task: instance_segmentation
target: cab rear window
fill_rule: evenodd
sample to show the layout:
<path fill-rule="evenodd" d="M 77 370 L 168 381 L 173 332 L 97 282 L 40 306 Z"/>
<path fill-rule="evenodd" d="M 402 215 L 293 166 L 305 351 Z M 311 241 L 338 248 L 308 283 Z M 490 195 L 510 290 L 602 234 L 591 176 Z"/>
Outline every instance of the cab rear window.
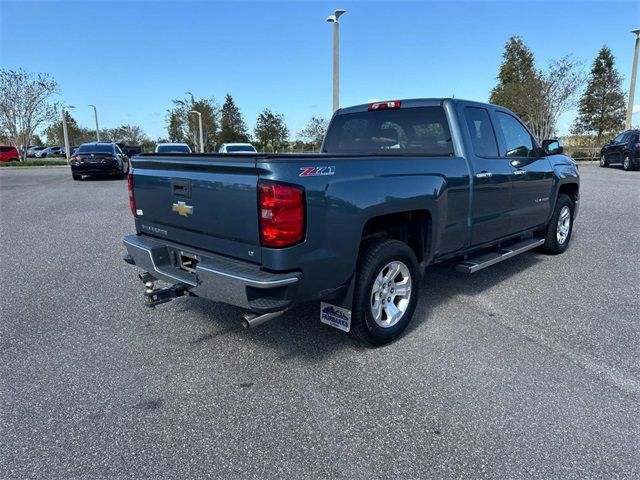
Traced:
<path fill-rule="evenodd" d="M 353 154 L 390 155 L 403 154 L 433 156 L 450 156 L 454 154 L 449 127 L 443 107 L 416 107 L 351 113 L 336 115 L 330 124 L 324 143 L 323 152 L 337 154 Z"/>

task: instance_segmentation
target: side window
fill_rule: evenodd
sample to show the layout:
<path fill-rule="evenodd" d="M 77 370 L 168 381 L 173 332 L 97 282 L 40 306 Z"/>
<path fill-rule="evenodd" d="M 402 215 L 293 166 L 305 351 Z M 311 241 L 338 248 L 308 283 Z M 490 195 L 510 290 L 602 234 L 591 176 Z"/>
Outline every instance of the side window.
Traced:
<path fill-rule="evenodd" d="M 626 135 L 623 133 L 615 137 L 613 141 L 616 143 L 621 143 L 623 138 Z"/>
<path fill-rule="evenodd" d="M 533 140 L 526 129 L 517 119 L 510 115 L 502 112 L 495 112 L 498 119 L 499 127 L 503 134 L 506 145 L 506 157 L 531 157 L 535 156 Z"/>
<path fill-rule="evenodd" d="M 468 130 L 475 153 L 479 156 L 484 157 L 498 157 L 498 148 L 497 143 L 489 115 L 487 110 L 483 108 L 471 107 L 465 107 L 465 117 Z"/>

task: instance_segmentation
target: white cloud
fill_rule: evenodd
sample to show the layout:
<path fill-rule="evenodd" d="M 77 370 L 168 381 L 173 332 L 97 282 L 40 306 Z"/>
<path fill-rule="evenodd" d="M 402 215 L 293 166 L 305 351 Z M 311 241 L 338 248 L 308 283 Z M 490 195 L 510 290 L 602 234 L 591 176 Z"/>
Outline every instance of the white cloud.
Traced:
<path fill-rule="evenodd" d="M 632 109 L 632 113 L 640 113 L 640 105 L 633 105 Z"/>

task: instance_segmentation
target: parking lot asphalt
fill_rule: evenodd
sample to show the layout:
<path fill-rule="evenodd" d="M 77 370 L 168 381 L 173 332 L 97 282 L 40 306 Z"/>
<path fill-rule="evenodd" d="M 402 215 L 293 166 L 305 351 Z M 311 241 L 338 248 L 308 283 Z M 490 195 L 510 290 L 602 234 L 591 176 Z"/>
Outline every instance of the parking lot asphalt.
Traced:
<path fill-rule="evenodd" d="M 582 165 L 581 209 L 569 250 L 556 258 L 531 252 L 467 277 L 446 265 L 429 268 L 422 285 L 422 295 L 408 333 L 393 344 L 377 349 L 364 349 L 345 334 L 320 323 L 318 304 L 303 305 L 252 331 L 241 329 L 239 309 L 196 298 L 180 299 L 152 310 L 145 308 L 136 269 L 123 263 L 121 237 L 133 230 L 124 180 L 73 180 L 66 167 L 0 171 L 0 316 L 0 478 L 464 478 L 640 478 L 640 173 Z"/>

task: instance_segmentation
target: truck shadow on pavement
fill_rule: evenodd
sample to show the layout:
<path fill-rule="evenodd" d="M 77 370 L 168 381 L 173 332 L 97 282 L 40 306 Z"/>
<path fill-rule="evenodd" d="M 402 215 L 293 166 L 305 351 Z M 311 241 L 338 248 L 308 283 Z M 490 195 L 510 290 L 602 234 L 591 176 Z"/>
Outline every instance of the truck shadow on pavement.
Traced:
<path fill-rule="evenodd" d="M 473 274 L 460 273 L 455 270 L 455 261 L 438 264 L 428 268 L 421 284 L 420 298 L 412 321 L 407 328 L 405 335 L 421 327 L 424 323 L 429 324 L 433 322 L 446 321 L 446 318 L 438 318 L 431 314 L 434 308 L 443 303 L 460 301 L 466 298 L 474 298 L 481 299 L 483 294 L 502 283 L 511 280 L 531 267 L 543 260 L 544 254 L 528 252 Z M 486 315 L 493 316 L 494 312 L 478 311 L 478 315 Z M 482 310 L 491 309 L 483 306 Z"/>
<path fill-rule="evenodd" d="M 191 298 L 186 302 L 175 302 L 193 318 L 196 311 L 199 320 L 205 322 L 204 329 L 210 331 L 188 341 L 191 347 L 201 347 L 222 337 L 232 337 L 230 342 L 223 342 L 231 347 L 236 340 L 242 342 L 253 342 L 267 348 L 281 351 L 283 360 L 293 358 L 314 363 L 336 354 L 339 350 L 367 350 L 366 346 L 362 345 L 350 335 L 321 323 L 320 318 L 319 302 L 299 304 L 281 316 L 255 328 L 247 330 L 242 328 L 240 320 L 243 310 L 197 298 Z M 439 322 L 448 322 L 447 316 L 433 314 L 436 308 L 447 302 L 455 302 L 468 297 L 476 297 L 517 275 L 543 260 L 544 255 L 537 253 L 527 253 L 471 275 L 456 272 L 453 262 L 436 265 L 427 270 L 422 282 L 420 296 L 413 319 L 403 336 L 391 345 L 401 341 L 412 332 L 437 327 Z M 494 315 L 490 312 L 478 311 L 478 315 Z"/>

